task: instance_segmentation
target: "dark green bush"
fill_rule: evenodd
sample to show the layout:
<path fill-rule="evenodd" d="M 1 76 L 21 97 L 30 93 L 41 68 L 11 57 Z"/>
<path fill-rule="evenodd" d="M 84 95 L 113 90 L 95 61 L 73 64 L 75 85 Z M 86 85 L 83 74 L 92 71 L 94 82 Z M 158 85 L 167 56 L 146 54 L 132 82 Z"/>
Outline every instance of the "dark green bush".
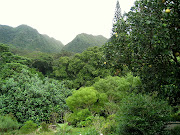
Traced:
<path fill-rule="evenodd" d="M 117 133 L 121 135 L 148 135 L 161 134 L 163 133 L 164 125 L 170 120 L 171 108 L 166 101 L 158 100 L 147 95 L 137 94 L 139 95 L 133 94 L 123 99 L 119 110 L 117 119 L 118 123 L 117 128 Z"/>
<path fill-rule="evenodd" d="M 173 122 L 174 121 L 180 121 L 180 109 L 178 109 L 178 111 L 172 115 Z"/>
<path fill-rule="evenodd" d="M 34 132 L 38 127 L 37 124 L 30 120 L 28 121 L 26 121 L 22 127 L 20 129 L 21 133 L 27 134 L 28 133 Z"/>
<path fill-rule="evenodd" d="M 5 116 L 0 116 L 0 132 L 5 132 L 17 129 L 19 126 L 18 122 L 14 119 L 11 117 L 7 115 Z"/>
<path fill-rule="evenodd" d="M 165 129 L 165 131 L 163 135 L 179 135 L 180 133 L 180 126 L 177 126 L 172 129 Z"/>
<path fill-rule="evenodd" d="M 170 130 L 168 135 L 179 135 L 180 133 L 180 127 L 179 126 L 177 127 L 173 128 L 175 129 Z"/>

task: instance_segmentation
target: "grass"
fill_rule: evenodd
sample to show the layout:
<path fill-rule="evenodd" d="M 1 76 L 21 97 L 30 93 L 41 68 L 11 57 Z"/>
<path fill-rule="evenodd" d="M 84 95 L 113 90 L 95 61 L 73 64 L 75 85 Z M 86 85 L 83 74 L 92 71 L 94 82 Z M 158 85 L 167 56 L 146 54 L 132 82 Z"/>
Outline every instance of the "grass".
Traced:
<path fill-rule="evenodd" d="M 57 134 L 53 131 L 43 132 L 41 132 L 37 133 L 39 132 L 34 132 L 27 134 L 22 134 L 19 130 L 16 130 L 2 134 L 0 132 L 0 135 L 59 135 Z M 76 135 L 83 134 L 81 135 L 85 134 L 86 131 L 90 129 L 91 128 L 85 127 L 81 128 L 72 128 L 71 134 L 70 132 L 69 135 Z"/>
<path fill-rule="evenodd" d="M 84 127 L 82 128 L 74 128 L 72 129 L 72 133 L 73 135 L 77 135 L 82 134 L 89 129 L 88 127 Z"/>
<path fill-rule="evenodd" d="M 16 130 L 2 134 L 0 132 L 0 135 L 55 135 L 55 132 L 53 131 L 43 132 L 39 132 L 41 133 L 34 132 L 27 134 L 22 134 L 19 130 Z"/>

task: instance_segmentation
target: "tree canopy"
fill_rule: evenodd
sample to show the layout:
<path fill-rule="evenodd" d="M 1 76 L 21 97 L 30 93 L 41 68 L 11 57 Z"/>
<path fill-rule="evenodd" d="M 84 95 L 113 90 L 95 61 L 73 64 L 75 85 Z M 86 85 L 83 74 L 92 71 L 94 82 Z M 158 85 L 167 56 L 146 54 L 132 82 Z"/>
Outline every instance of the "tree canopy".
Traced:
<path fill-rule="evenodd" d="M 135 74 L 137 74 L 141 77 L 142 83 L 144 86 L 144 91 L 149 92 L 157 92 L 160 98 L 168 98 L 169 102 L 173 104 L 179 104 L 179 96 L 178 98 L 180 88 L 179 84 L 180 66 L 180 61 L 179 54 L 180 48 L 179 43 L 180 39 L 178 35 L 180 34 L 179 27 L 179 17 L 180 15 L 178 9 L 179 4 L 177 0 L 156 1 L 154 0 L 150 1 L 146 0 L 140 0 L 135 2 L 135 5 L 131 9 L 131 11 L 126 14 L 124 20 L 122 17 L 116 24 L 117 27 L 116 32 L 109 42 L 104 47 L 104 51 L 107 59 L 111 62 L 111 66 L 113 66 L 123 71 L 123 66 L 127 65 L 130 70 Z M 170 12 L 166 12 L 168 8 L 170 8 Z"/>

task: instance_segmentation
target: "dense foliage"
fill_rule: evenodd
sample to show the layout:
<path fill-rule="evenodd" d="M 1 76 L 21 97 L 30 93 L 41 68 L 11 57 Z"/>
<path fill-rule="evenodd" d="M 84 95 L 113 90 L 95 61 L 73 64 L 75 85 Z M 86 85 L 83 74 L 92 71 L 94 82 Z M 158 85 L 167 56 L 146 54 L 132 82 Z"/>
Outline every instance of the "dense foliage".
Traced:
<path fill-rule="evenodd" d="M 102 78 L 112 74 L 114 73 L 113 69 L 108 67 L 104 61 L 103 54 L 101 48 L 95 47 L 88 49 L 82 53 L 81 54 L 77 54 L 72 57 L 61 57 L 58 62 L 54 64 L 53 70 L 55 70 L 53 72 L 56 79 L 65 80 L 69 80 L 68 85 L 69 88 L 73 88 L 77 89 L 83 86 L 89 86 L 93 84 L 98 78 Z"/>
<path fill-rule="evenodd" d="M 116 77 L 109 76 L 104 79 L 101 79 L 93 84 L 93 86 L 97 91 L 101 93 L 105 93 L 106 94 L 108 98 L 108 102 L 106 102 L 104 108 L 104 114 L 105 112 L 106 116 L 116 114 L 117 110 L 118 112 L 119 105 L 121 105 L 121 100 L 131 93 L 133 92 L 137 92 L 141 85 L 140 79 L 139 77 L 135 77 L 130 73 L 129 72 L 126 76 L 122 77 L 114 76 Z"/>
<path fill-rule="evenodd" d="M 47 121 L 50 119 L 50 115 L 53 113 L 58 113 L 56 114 L 62 115 L 65 110 L 67 110 L 67 107 L 65 103 L 65 99 L 69 96 L 70 92 L 70 90 L 64 88 L 62 84 L 57 81 L 46 78 L 42 80 L 37 76 L 39 75 L 32 75 L 28 70 L 23 68 L 23 69 L 19 71 L 21 73 L 15 73 L 10 77 L 12 78 L 4 78 L 3 81 L 0 81 L 1 87 L 0 86 L 1 92 L 1 104 L 0 108 L 2 113 L 12 113 L 17 117 L 18 121 L 19 121 L 23 122 L 29 119 L 30 119 L 36 122 Z M 58 121 L 61 119 L 57 120 Z"/>
<path fill-rule="evenodd" d="M 49 55 L 44 53 L 36 53 L 36 56 L 32 58 L 32 62 L 31 66 L 37 69 L 37 70 L 45 75 L 48 75 L 52 73 L 53 69 L 53 60 L 52 56 Z"/>
<path fill-rule="evenodd" d="M 109 132 L 113 125 L 111 125 L 112 121 L 110 123 L 108 119 L 112 119 L 119 109 L 119 107 L 121 104 L 121 100 L 133 92 L 136 92 L 139 85 L 140 86 L 141 85 L 140 80 L 138 77 L 134 77 L 130 74 L 126 75 L 128 76 L 120 77 L 117 76 L 115 77 L 110 76 L 104 79 L 101 79 L 95 83 L 92 87 L 83 87 L 78 90 L 73 92 L 71 97 L 70 95 L 66 100 L 66 102 L 72 113 L 68 114 L 68 116 L 67 121 L 73 125 L 86 126 L 87 126 L 94 123 L 97 119 L 97 116 L 104 116 L 98 118 L 99 121 L 104 121 L 100 124 L 104 125 L 102 127 L 103 130 L 107 130 Z"/>
<path fill-rule="evenodd" d="M 22 127 L 20 129 L 21 133 L 26 134 L 31 133 L 31 132 L 36 130 L 38 127 L 38 125 L 31 120 L 27 121 L 26 121 Z"/>
<path fill-rule="evenodd" d="M 18 129 L 20 125 L 18 124 L 17 120 L 13 118 L 9 115 L 4 115 L 6 116 L 1 115 L 0 118 L 0 133 L 1 133 L 13 130 Z"/>
<path fill-rule="evenodd" d="M 137 94 L 139 95 L 133 94 L 131 94 L 131 95 L 123 99 L 119 110 L 117 120 L 118 118 L 118 123 L 117 130 L 118 134 L 127 135 L 146 135 L 163 134 L 165 124 L 170 121 L 171 108 L 168 104 L 167 102 L 161 100 L 161 101 L 147 95 Z"/>
<path fill-rule="evenodd" d="M 61 122 L 57 128 L 57 134 L 81 134 L 72 130 L 81 130 L 85 134 L 118 134 L 122 135 L 135 134 L 141 135 L 168 134 L 172 133 L 177 134 L 179 128 L 164 133 L 165 125 L 171 120 L 179 120 L 180 116 L 179 100 L 180 88 L 180 69 L 179 20 L 180 16 L 179 9 L 179 0 L 137 0 L 129 13 L 121 15 L 121 11 L 119 1 L 117 1 L 112 31 L 112 36 L 106 44 L 102 47 L 98 47 L 86 48 L 95 44 L 101 45 L 107 40 L 100 36 L 94 37 L 90 35 L 80 34 L 61 51 L 55 54 L 51 54 L 40 52 L 38 48 L 33 52 L 11 48 L 12 53 L 6 45 L 0 43 L 0 129 L 2 132 L 18 128 L 18 122 L 23 123 L 21 130 L 22 132 L 27 130 L 30 133 L 36 129 L 39 124 L 42 131 L 48 131 L 48 123 L 54 124 Z M 20 46 L 27 49 L 27 41 L 33 40 L 32 45 L 29 49 L 33 49 L 33 43 L 38 41 L 39 35 L 36 31 L 26 26 L 20 26 L 14 29 L 0 25 L 0 41 L 7 41 L 11 42 L 18 41 Z M 19 37 L 13 36 L 14 32 L 18 32 Z M 39 41 L 40 48 L 44 49 L 44 47 Z M 1 37 L 3 31 L 6 36 Z M 46 46 L 46 40 L 42 40 Z M 83 52 L 76 54 L 73 52 Z M 23 56 L 16 55 L 21 53 Z"/>
<path fill-rule="evenodd" d="M 8 53 L 12 55 L 8 55 L 8 56 L 3 53 L 1 53 L 2 58 L 4 58 L 0 60 L 5 63 L 1 66 L 0 77 L 0 112 L 4 114 L 7 114 L 12 113 L 16 117 L 19 122 L 24 122 L 28 120 L 32 120 L 39 123 L 39 122 L 44 121 L 49 121 L 52 113 L 56 113 L 60 116 L 62 115 L 64 111 L 68 109 L 66 104 L 65 103 L 65 99 L 71 94 L 71 90 L 67 89 L 63 86 L 63 84 L 56 80 L 45 78 L 40 74 L 39 74 L 25 65 L 21 64 L 18 59 L 14 61 L 13 61 L 16 57 L 17 56 L 13 57 L 13 56 L 10 52 Z M 8 51 L 7 50 L 2 44 L 1 48 L 4 47 L 4 51 Z M 8 59 L 11 59 L 12 63 L 9 63 Z M 58 121 L 63 120 L 59 117 L 60 118 L 56 120 Z"/>
<path fill-rule="evenodd" d="M 179 55 L 180 47 L 179 45 L 180 39 L 178 35 L 180 34 L 179 27 L 179 18 L 180 14 L 178 10 L 179 10 L 179 4 L 178 0 L 172 0 L 158 1 L 154 0 L 150 1 L 146 0 L 140 0 L 136 1 L 134 7 L 132 7 L 130 12 L 120 19 L 114 27 L 116 27 L 116 33 L 112 36 L 111 41 L 104 46 L 107 59 L 109 59 L 111 65 L 116 67 L 122 70 L 123 65 L 127 65 L 129 69 L 133 71 L 135 75 L 136 74 L 140 75 L 145 92 L 157 92 L 159 97 L 166 99 L 168 99 L 170 103 L 176 105 L 180 103 L 179 96 L 179 92 L 180 87 L 179 83 L 180 69 L 180 59 Z M 170 8 L 170 12 L 166 12 L 168 8 Z"/>
<path fill-rule="evenodd" d="M 74 91 L 72 95 L 66 99 L 66 102 L 68 106 L 73 112 L 69 117 L 68 121 L 72 124 L 76 124 L 78 122 L 85 121 L 87 117 L 92 116 L 93 116 L 98 113 L 98 114 L 102 114 L 100 113 L 104 112 L 104 106 L 107 101 L 107 95 L 103 93 L 100 93 L 97 91 L 92 87 L 85 87 L 87 88 L 82 88 L 77 91 Z"/>

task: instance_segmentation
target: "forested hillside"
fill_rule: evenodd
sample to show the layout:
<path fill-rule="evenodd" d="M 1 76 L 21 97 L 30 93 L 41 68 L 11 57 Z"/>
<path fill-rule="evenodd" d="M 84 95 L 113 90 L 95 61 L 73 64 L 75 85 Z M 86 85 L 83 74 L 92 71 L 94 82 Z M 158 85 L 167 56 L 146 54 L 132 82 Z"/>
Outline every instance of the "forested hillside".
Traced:
<path fill-rule="evenodd" d="M 4 43 L 10 45 L 11 48 L 18 50 L 19 50 L 38 51 L 51 53 L 54 52 L 60 52 L 64 45 L 59 41 L 46 35 L 42 35 L 38 33 L 38 31 L 26 25 L 21 25 L 15 28 L 9 26 L 1 25 L 0 26 L 0 43 Z"/>
<path fill-rule="evenodd" d="M 98 36 L 89 35 L 84 33 L 77 35 L 72 41 L 63 47 L 64 50 L 77 53 L 80 53 L 87 49 L 87 48 L 96 46 L 100 47 L 100 46 L 104 45 L 105 42 L 107 42 L 107 38 L 104 37 L 100 35 Z"/>
<path fill-rule="evenodd" d="M 8 45 L 4 44 L 0 44 L 0 133 L 7 135 L 12 134 L 25 135 L 23 134 L 58 135 L 141 135 L 179 135 L 180 129 L 178 125 L 180 121 L 180 38 L 179 21 L 180 23 L 179 0 L 164 0 L 160 1 L 154 0 L 137 0 L 134 5 L 128 13 L 122 15 L 119 1 L 117 1 L 111 37 L 107 43 L 101 36 L 95 37 L 89 35 L 83 34 L 78 35 L 67 47 L 72 44 L 73 48 L 79 46 L 81 48 L 89 46 L 88 42 L 94 43 L 104 41 L 104 45 L 100 47 L 95 46 L 84 50 L 79 50 L 79 54 L 77 47 L 74 53 L 64 50 L 58 53 L 33 52 L 23 56 L 17 55 L 13 49 L 10 50 Z M 8 35 L 0 39 L 3 41 L 14 40 L 13 34 L 14 30 L 10 27 L 7 27 L 2 30 Z M 25 33 L 33 39 L 31 33 Z M 20 26 L 19 31 L 23 27 L 30 28 L 26 26 Z"/>

